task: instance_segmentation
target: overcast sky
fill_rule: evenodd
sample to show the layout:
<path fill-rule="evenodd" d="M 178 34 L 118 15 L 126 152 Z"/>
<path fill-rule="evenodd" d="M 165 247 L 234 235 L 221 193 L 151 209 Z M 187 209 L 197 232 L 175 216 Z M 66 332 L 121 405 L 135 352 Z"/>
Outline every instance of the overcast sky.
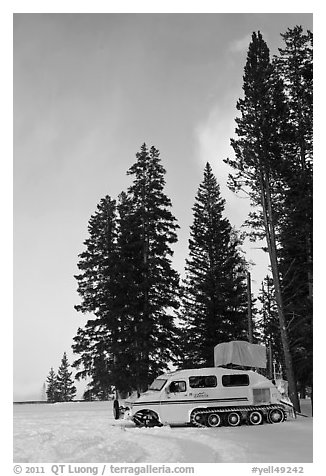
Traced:
<path fill-rule="evenodd" d="M 298 24 L 312 30 L 312 15 L 308 14 L 188 14 L 14 14 L 14 399 L 40 399 L 43 384 L 52 365 L 56 371 L 65 350 L 71 363 L 74 358 L 70 348 L 78 327 L 84 325 L 86 319 L 73 308 L 79 302 L 74 274 L 78 273 L 78 254 L 84 249 L 83 242 L 87 237 L 87 224 L 100 199 L 107 194 L 114 198 L 132 183 L 125 173 L 135 160 L 135 155 L 143 142 L 160 150 L 163 164 L 166 169 L 166 192 L 173 202 L 173 212 L 180 224 L 179 241 L 175 248 L 174 266 L 182 275 L 187 251 L 193 204 L 205 163 L 209 161 L 220 185 L 222 195 L 226 200 L 226 214 L 233 226 L 240 227 L 248 214 L 248 200 L 234 196 L 226 187 L 228 169 L 222 160 L 231 155 L 230 138 L 234 134 L 237 99 L 242 96 L 242 78 L 251 32 L 260 30 L 272 53 L 284 45 L 280 34 Z M 251 270 L 255 294 L 267 270 L 268 258 L 252 243 L 246 247 L 246 258 L 256 263 Z"/>

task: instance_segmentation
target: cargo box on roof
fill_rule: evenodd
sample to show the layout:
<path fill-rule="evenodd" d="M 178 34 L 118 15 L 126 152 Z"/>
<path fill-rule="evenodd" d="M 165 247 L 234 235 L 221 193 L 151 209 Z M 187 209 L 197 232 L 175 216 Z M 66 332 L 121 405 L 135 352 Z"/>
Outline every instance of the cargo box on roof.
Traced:
<path fill-rule="evenodd" d="M 222 343 L 215 346 L 214 351 L 214 364 L 216 367 L 232 365 L 241 367 L 262 368 L 266 368 L 266 347 L 262 345 L 254 344 L 244 341 L 233 341 L 226 343 Z"/>

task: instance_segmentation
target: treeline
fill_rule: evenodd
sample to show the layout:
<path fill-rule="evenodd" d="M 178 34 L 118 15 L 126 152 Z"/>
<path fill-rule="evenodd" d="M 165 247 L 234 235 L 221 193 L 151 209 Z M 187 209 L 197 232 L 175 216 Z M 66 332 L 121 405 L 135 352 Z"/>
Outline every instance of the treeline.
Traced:
<path fill-rule="evenodd" d="M 89 222 L 85 249 L 79 256 L 78 292 L 82 301 L 75 308 L 90 317 L 74 338 L 73 351 L 80 356 L 73 365 L 77 370 L 76 378 L 91 378 L 87 392 L 97 398 L 107 398 L 112 384 L 121 392 L 146 389 L 150 381 L 172 364 L 185 367 L 213 364 L 213 347 L 220 342 L 247 338 L 247 314 L 246 273 L 248 266 L 241 252 L 242 235 L 233 229 L 224 212 L 225 203 L 211 166 L 207 163 L 194 203 L 188 255 L 183 283 L 172 264 L 173 246 L 177 240 L 178 224 L 171 211 L 173 205 L 165 192 L 165 172 L 157 149 L 143 144 L 132 167 L 126 173 L 133 179 L 130 187 L 115 199 L 109 196 L 102 198 Z M 260 33 L 253 33 L 244 70 L 243 85 L 244 96 L 236 103 L 240 114 L 236 119 L 236 138 L 231 140 L 235 157 L 226 161 L 235 172 L 229 178 L 229 188 L 235 192 L 243 189 L 250 198 L 253 209 L 246 223 L 251 240 L 266 240 L 266 249 L 270 257 L 272 277 L 267 278 L 259 297 L 262 305 L 254 311 L 256 339 L 272 345 L 275 359 L 283 365 L 284 376 L 288 379 L 291 399 L 298 410 L 297 381 L 301 386 L 312 385 L 312 34 L 296 27 L 282 35 L 285 45 L 274 58 L 270 59 L 269 50 Z"/>

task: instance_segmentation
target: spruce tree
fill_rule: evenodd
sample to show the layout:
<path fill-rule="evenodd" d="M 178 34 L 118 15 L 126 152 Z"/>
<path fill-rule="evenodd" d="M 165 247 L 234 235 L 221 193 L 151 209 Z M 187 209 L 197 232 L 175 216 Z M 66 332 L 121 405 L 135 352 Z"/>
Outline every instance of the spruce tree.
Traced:
<path fill-rule="evenodd" d="M 77 378 L 91 377 L 88 391 L 100 399 L 113 384 L 119 392 L 125 393 L 134 389 L 144 390 L 157 374 L 167 369 L 173 355 L 176 331 L 173 312 L 178 307 L 178 275 L 172 267 L 171 259 L 173 252 L 171 247 L 177 240 L 176 230 L 178 226 L 170 210 L 171 202 L 164 192 L 165 180 L 165 170 L 161 164 L 159 151 L 153 147 L 149 151 L 145 144 L 136 155 L 136 162 L 127 173 L 134 178 L 133 183 L 126 192 L 121 193 L 117 203 L 108 196 L 99 203 L 97 212 L 91 218 L 89 224 L 89 238 L 85 241 L 86 249 L 80 256 L 78 282 L 78 291 L 82 299 L 81 305 L 76 306 L 77 311 L 93 314 L 84 327 L 79 329 L 74 340 L 73 351 L 81 356 L 73 364 L 78 369 Z"/>
<path fill-rule="evenodd" d="M 74 338 L 73 351 L 80 356 L 72 365 L 78 369 L 76 379 L 91 377 L 89 388 L 97 398 L 107 399 L 110 385 L 118 385 L 121 390 L 128 380 L 127 368 L 120 364 L 118 356 L 126 354 L 122 336 L 124 332 L 121 320 L 121 309 L 124 305 L 119 298 L 119 290 L 121 286 L 118 278 L 123 279 L 120 272 L 119 258 L 117 250 L 117 224 L 116 201 L 107 196 L 100 200 L 94 215 L 90 217 L 88 229 L 89 236 L 84 243 L 86 250 L 79 255 L 80 259 L 78 264 L 81 274 L 75 276 L 78 282 L 78 292 L 82 299 L 81 303 L 75 306 L 76 310 L 92 316 L 86 323 L 84 328 L 79 328 L 77 334 Z"/>
<path fill-rule="evenodd" d="M 46 380 L 47 386 L 46 391 L 47 401 L 53 403 L 57 401 L 58 401 L 58 388 L 57 377 L 52 367 L 51 368 L 49 374 Z"/>
<path fill-rule="evenodd" d="M 141 334 L 141 321 L 142 303 L 140 300 L 142 291 L 143 273 L 143 256 L 141 246 L 142 236 L 141 223 L 132 199 L 126 192 L 122 192 L 119 196 L 118 205 L 118 222 L 119 232 L 117 240 L 117 247 L 119 258 L 119 265 L 116 275 L 118 285 L 115 299 L 117 310 L 118 308 L 121 322 L 121 335 L 120 339 L 121 345 L 121 351 L 116 356 L 117 365 L 123 370 L 115 383 L 116 388 L 122 392 L 136 389 L 141 390 L 140 375 L 142 363 L 143 341 Z"/>
<path fill-rule="evenodd" d="M 248 192 L 253 206 L 258 208 L 258 212 L 254 211 L 250 217 L 254 231 L 259 230 L 260 235 L 266 238 L 273 278 L 286 372 L 289 385 L 289 393 L 296 410 L 301 410 L 297 394 L 296 383 L 287 327 L 282 289 L 278 247 L 278 243 L 282 212 L 282 178 L 280 174 L 280 165 L 283 159 L 283 146 L 287 130 L 288 112 L 281 78 L 277 75 L 269 57 L 269 50 L 260 32 L 253 34 L 249 48 L 244 73 L 243 82 L 244 98 L 238 101 L 237 108 L 240 112 L 241 116 L 236 119 L 237 126 L 236 130 L 237 138 L 230 141 L 235 153 L 235 159 L 226 161 L 236 172 L 230 179 L 229 184 L 231 189 L 235 191 L 245 188 Z"/>
<path fill-rule="evenodd" d="M 120 240 L 125 259 L 124 263 L 129 271 L 130 291 L 135 297 L 129 308 L 132 321 L 133 340 L 131 344 L 133 349 L 132 372 L 136 380 L 136 389 L 141 390 L 147 388 L 149 382 L 161 372 L 167 369 L 173 355 L 176 331 L 173 312 L 178 306 L 178 290 L 179 278 L 178 273 L 173 269 L 171 259 L 173 252 L 171 247 L 177 240 L 176 230 L 178 226 L 175 218 L 171 212 L 171 201 L 164 192 L 165 182 L 165 170 L 161 163 L 159 151 L 153 146 L 149 149 L 144 143 L 136 156 L 136 162 L 126 173 L 134 178 L 122 205 L 124 212 Z"/>
<path fill-rule="evenodd" d="M 245 281 L 245 263 L 239 252 L 240 239 L 232 228 L 227 218 L 223 217 L 225 201 L 220 194 L 220 188 L 208 162 L 204 171 L 204 178 L 199 187 L 193 210 L 193 223 L 191 227 L 189 245 L 189 257 L 186 261 L 186 278 L 184 282 L 181 317 L 185 327 L 185 339 L 183 366 L 214 366 L 214 346 L 220 343 L 240 339 L 247 339 L 247 301 Z"/>
<path fill-rule="evenodd" d="M 73 384 L 73 379 L 71 378 L 72 372 L 69 372 L 69 363 L 67 357 L 66 352 L 64 352 L 61 362 L 61 364 L 58 370 L 57 381 L 57 387 L 58 401 L 65 402 L 73 400 L 76 394 L 76 388 Z"/>

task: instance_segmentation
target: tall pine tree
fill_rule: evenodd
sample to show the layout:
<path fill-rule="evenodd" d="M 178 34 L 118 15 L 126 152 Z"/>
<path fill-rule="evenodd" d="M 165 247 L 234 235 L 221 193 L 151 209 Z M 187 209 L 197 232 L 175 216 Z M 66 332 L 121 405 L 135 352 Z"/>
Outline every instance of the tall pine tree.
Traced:
<path fill-rule="evenodd" d="M 282 35 L 286 46 L 279 49 L 279 55 L 274 58 L 275 67 L 284 84 L 289 115 L 287 126 L 287 133 L 284 149 L 285 160 L 281 163 L 280 172 L 283 184 L 283 214 L 281 218 L 280 245 L 280 268 L 283 278 L 282 283 L 284 298 L 285 309 L 290 337 L 290 343 L 297 375 L 303 393 L 305 385 L 312 385 L 312 291 L 313 283 L 312 279 L 313 235 L 313 172 L 312 168 L 313 154 L 313 86 L 312 33 L 308 30 L 305 34 L 301 26 L 297 26 Z"/>
<path fill-rule="evenodd" d="M 301 410 L 297 394 L 296 381 L 291 353 L 282 290 L 278 246 L 278 240 L 282 210 L 282 180 L 280 176 L 280 164 L 283 159 L 283 149 L 284 137 L 287 130 L 288 113 L 282 81 L 276 73 L 269 56 L 269 50 L 260 32 L 253 34 L 249 48 L 244 73 L 243 82 L 244 98 L 238 101 L 237 108 L 242 115 L 236 119 L 237 126 L 236 130 L 237 138 L 230 141 L 235 153 L 235 159 L 225 161 L 236 170 L 236 174 L 230 177 L 230 188 L 236 191 L 242 188 L 247 188 L 253 206 L 258 207 L 258 212 L 251 213 L 251 222 L 254 229 L 263 229 L 263 235 L 266 239 L 270 259 L 273 278 L 286 372 L 289 385 L 289 394 L 296 410 Z"/>
<path fill-rule="evenodd" d="M 204 172 L 203 180 L 199 187 L 193 210 L 194 216 L 190 234 L 189 247 L 189 257 L 186 262 L 186 278 L 184 283 L 181 318 L 185 326 L 185 343 L 183 365 L 188 367 L 200 365 L 209 366 L 214 366 L 214 346 L 222 342 L 246 338 L 247 334 L 247 302 L 245 280 L 245 263 L 239 252 L 238 248 L 240 243 L 237 235 L 232 228 L 227 218 L 223 216 L 225 201 L 221 196 L 219 186 L 210 166 L 207 162 Z"/>

